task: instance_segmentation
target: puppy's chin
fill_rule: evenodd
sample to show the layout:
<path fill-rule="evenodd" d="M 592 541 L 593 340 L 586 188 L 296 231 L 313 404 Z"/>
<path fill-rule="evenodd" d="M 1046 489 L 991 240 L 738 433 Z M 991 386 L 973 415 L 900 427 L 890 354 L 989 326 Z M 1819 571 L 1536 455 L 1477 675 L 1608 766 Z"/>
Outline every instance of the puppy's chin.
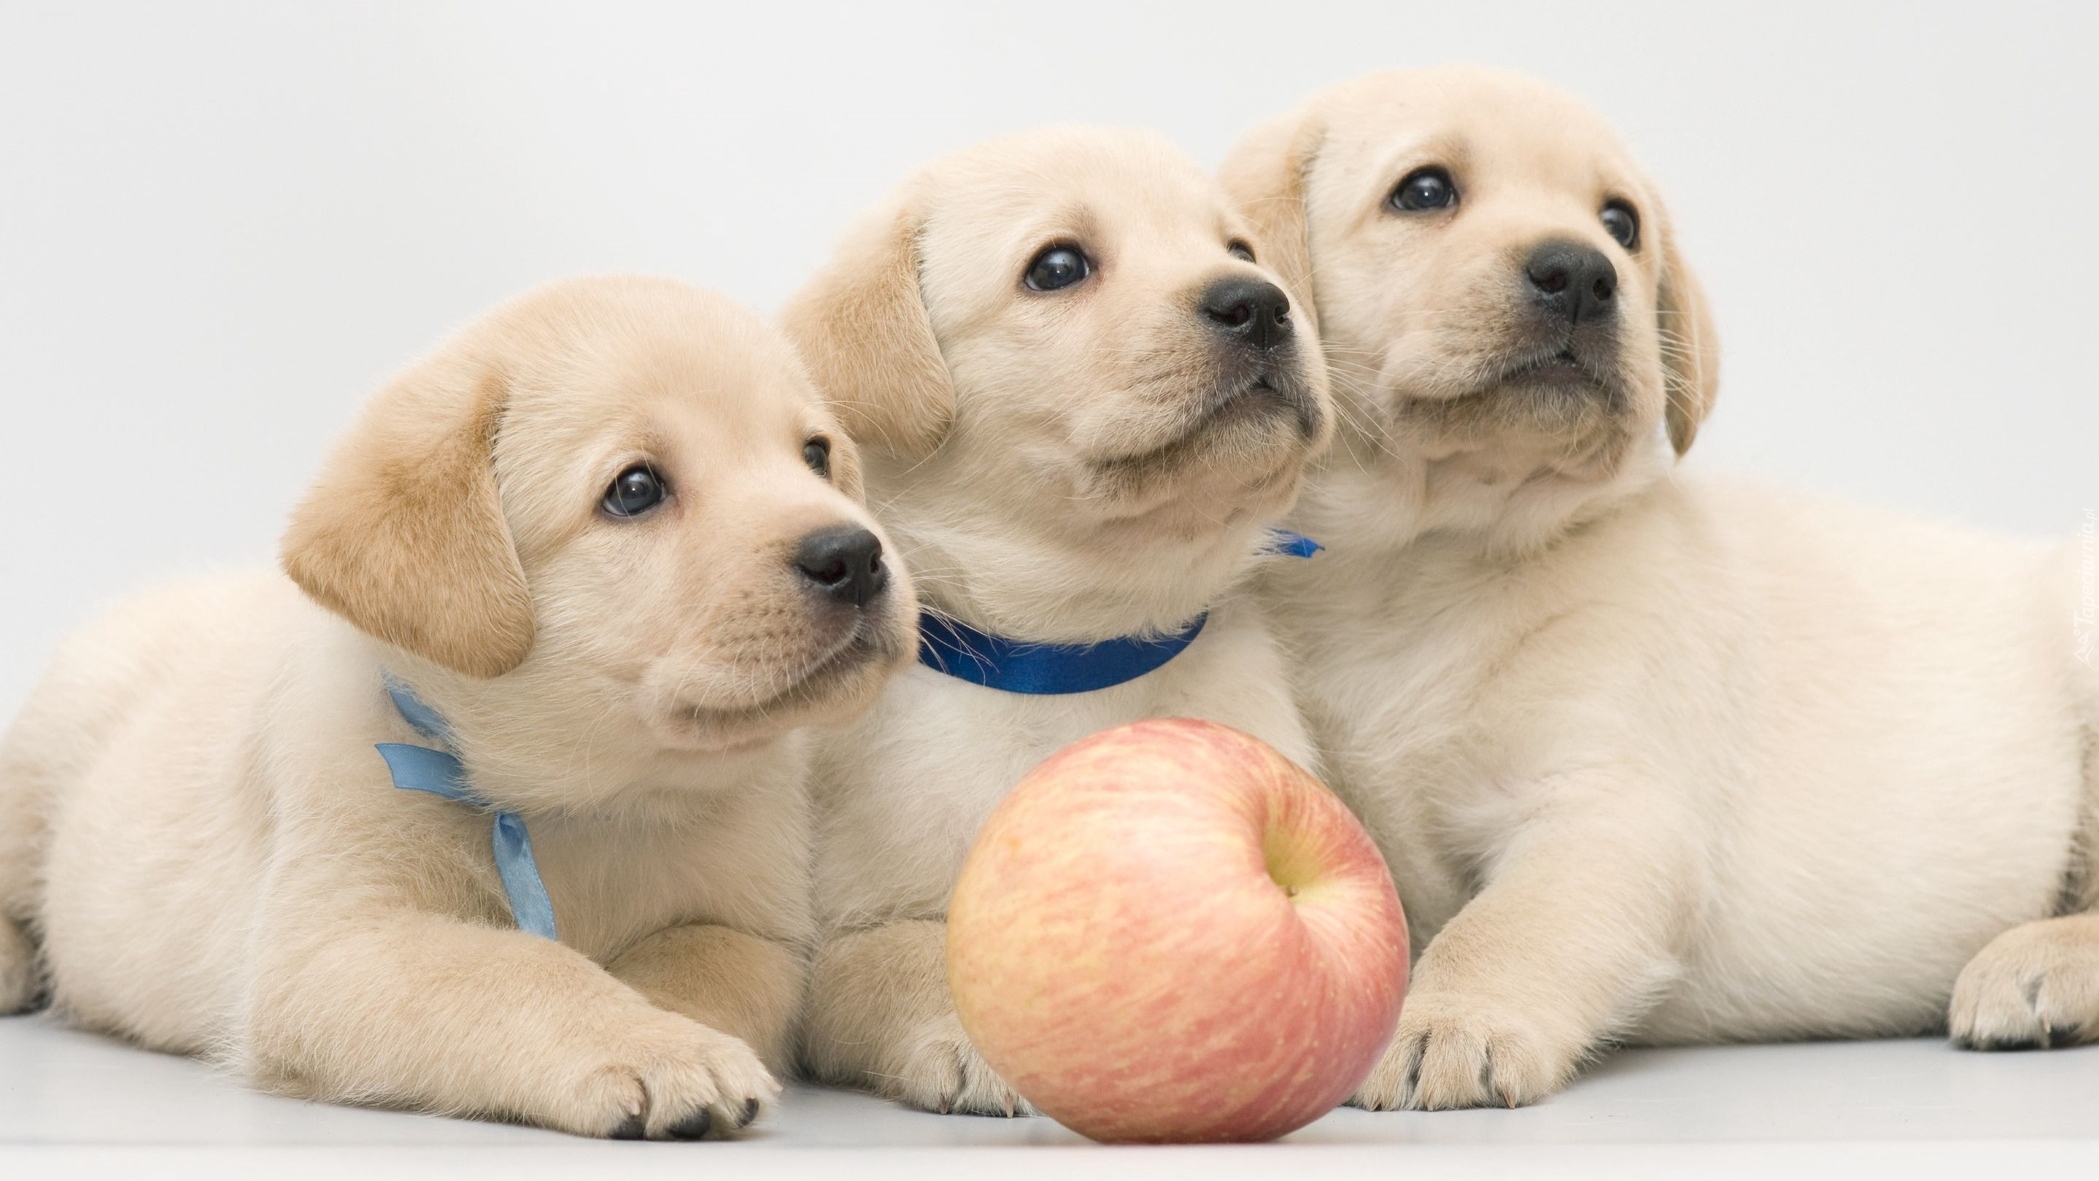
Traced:
<path fill-rule="evenodd" d="M 647 679 L 662 687 L 650 694 L 659 703 L 647 712 L 653 729 L 668 748 L 703 753 L 738 753 L 768 744 L 799 727 L 843 721 L 870 707 L 908 653 L 901 627 L 888 618 L 868 618 L 840 642 L 793 667 L 767 662 L 710 666 L 678 674 L 663 668 Z"/>
<path fill-rule="evenodd" d="M 1105 502 L 1109 518 L 1123 519 L 1154 514 L 1186 504 L 1212 523 L 1246 511 L 1265 511 L 1286 506 L 1302 470 L 1321 439 L 1325 424 L 1319 406 L 1292 376 L 1263 374 L 1200 402 L 1139 447 L 1088 462 L 1089 497 Z"/>
<path fill-rule="evenodd" d="M 1514 481 L 1543 476 L 1605 481 L 1619 469 L 1630 449 L 1651 425 L 1639 412 L 1643 383 L 1625 373 L 1614 354 L 1585 355 L 1567 347 L 1499 350 L 1485 355 L 1415 364 L 1382 398 L 1392 444 L 1431 463 L 1457 456 L 1506 459 L 1505 478 Z"/>
<path fill-rule="evenodd" d="M 1555 474 L 1604 477 L 1631 439 L 1629 419 L 1602 394 L 1552 381 L 1520 381 L 1497 387 L 1460 400 L 1403 399 L 1394 414 L 1399 432 L 1431 460 L 1489 448 L 1534 456 Z"/>

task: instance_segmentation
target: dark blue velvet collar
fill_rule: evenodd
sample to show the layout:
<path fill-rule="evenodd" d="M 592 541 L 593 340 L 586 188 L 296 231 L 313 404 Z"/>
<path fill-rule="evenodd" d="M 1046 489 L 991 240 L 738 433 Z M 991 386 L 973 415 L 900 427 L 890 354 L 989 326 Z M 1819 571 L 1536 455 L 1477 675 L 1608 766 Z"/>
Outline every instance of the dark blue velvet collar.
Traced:
<path fill-rule="evenodd" d="M 991 635 L 947 617 L 926 610 L 920 617 L 920 664 L 977 685 L 1008 692 L 1033 695 L 1058 695 L 1088 692 L 1120 685 L 1157 670 L 1185 650 L 1201 632 L 1207 620 L 1207 612 L 1178 633 L 1155 637 L 1118 637 L 1090 644 L 1046 644 Z M 1319 544 L 1297 534 L 1275 530 L 1270 552 L 1307 559 L 1321 549 Z"/>

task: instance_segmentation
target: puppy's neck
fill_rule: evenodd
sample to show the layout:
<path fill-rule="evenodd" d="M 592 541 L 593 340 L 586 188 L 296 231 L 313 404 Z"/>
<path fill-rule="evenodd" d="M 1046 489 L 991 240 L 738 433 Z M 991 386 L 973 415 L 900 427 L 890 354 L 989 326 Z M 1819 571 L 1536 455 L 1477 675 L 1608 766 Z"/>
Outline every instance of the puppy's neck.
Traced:
<path fill-rule="evenodd" d="M 644 818 L 668 823 L 703 812 L 723 792 L 760 784 L 778 771 L 787 747 L 799 752 L 799 731 L 727 752 L 670 748 L 635 715 L 630 694 L 614 684 L 535 665 L 531 657 L 515 671 L 490 680 L 468 676 L 373 641 L 375 693 L 382 670 L 405 685 L 446 723 L 452 752 L 461 757 L 474 795 L 491 807 L 527 814 L 595 814 L 609 819 Z M 432 746 L 430 739 L 418 737 L 413 743 Z"/>
<path fill-rule="evenodd" d="M 1494 444 L 1429 452 L 1354 428 L 1343 429 L 1331 454 L 1309 480 L 1292 525 L 1310 537 L 1339 539 L 1336 551 L 1353 550 L 1367 556 L 1394 557 L 1425 539 L 1438 541 L 1437 551 L 1511 562 L 1542 551 L 1579 526 L 1602 517 L 1667 477 L 1671 463 L 1657 438 L 1635 444 L 1605 475 L 1572 474 L 1557 466 L 1548 454 Z"/>
<path fill-rule="evenodd" d="M 1043 643 L 1089 643 L 1122 636 L 1159 635 L 1179 631 L 1233 590 L 1257 563 L 1270 524 L 1251 512 L 1234 513 L 1193 537 L 1168 533 L 1143 520 L 1073 522 L 1066 528 L 1046 528 L 1039 522 L 944 518 L 895 500 L 883 516 L 884 525 L 901 550 L 924 605 L 987 633 Z"/>

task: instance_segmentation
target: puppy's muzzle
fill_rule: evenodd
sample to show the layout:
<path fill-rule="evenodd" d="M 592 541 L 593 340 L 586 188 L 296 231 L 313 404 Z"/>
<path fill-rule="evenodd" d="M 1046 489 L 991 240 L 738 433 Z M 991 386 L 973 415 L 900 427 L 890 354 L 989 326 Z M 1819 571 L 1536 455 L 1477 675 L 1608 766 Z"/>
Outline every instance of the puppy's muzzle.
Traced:
<path fill-rule="evenodd" d="M 883 594 L 890 582 L 879 539 L 868 529 L 852 525 L 840 525 L 817 530 L 804 537 L 794 553 L 793 566 L 806 585 L 829 601 L 862 610 Z"/>
<path fill-rule="evenodd" d="M 1294 335 L 1288 297 L 1279 287 L 1267 281 L 1242 277 L 1220 279 L 1205 290 L 1199 309 L 1214 329 L 1228 340 L 1255 349 L 1267 351 L 1288 343 Z"/>
<path fill-rule="evenodd" d="M 1203 292 L 1197 312 L 1226 350 L 1220 370 L 1236 388 L 1210 414 L 1214 417 L 1246 412 L 1264 404 L 1293 413 L 1305 438 L 1318 434 L 1320 412 L 1299 381 L 1295 328 L 1288 295 L 1274 283 L 1254 277 L 1230 276 L 1213 281 Z"/>
<path fill-rule="evenodd" d="M 1487 388 L 1517 386 L 1528 396 L 1547 394 L 1556 402 L 1569 395 L 1600 399 L 1616 407 L 1622 398 L 1621 318 L 1617 271 L 1610 259 L 1597 249 L 1567 238 L 1548 238 L 1516 262 L 1516 285 L 1511 294 L 1514 307 L 1501 361 Z"/>

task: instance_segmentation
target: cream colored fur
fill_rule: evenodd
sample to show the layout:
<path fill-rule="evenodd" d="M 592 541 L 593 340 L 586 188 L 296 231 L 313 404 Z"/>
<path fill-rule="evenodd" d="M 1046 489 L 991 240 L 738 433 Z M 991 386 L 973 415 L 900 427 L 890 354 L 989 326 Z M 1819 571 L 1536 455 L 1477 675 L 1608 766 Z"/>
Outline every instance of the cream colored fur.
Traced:
<path fill-rule="evenodd" d="M 800 586 L 790 566 L 797 539 L 820 526 L 862 522 L 854 454 L 779 335 L 719 298 L 663 280 L 601 279 L 555 284 L 480 319 L 377 395 L 296 513 L 282 557 L 294 579 L 263 571 L 172 586 L 129 601 L 67 642 L 0 749 L 0 1010 L 24 1008 L 41 979 L 63 1015 L 153 1048 L 215 1057 L 265 1088 L 320 1099 L 516 1119 L 587 1135 L 685 1136 L 738 1129 L 776 1096 L 815 929 L 809 909 L 805 724 L 862 709 L 910 647 L 914 606 L 907 582 L 850 619 Z M 374 742 L 427 743 L 387 703 L 381 669 L 400 675 L 451 723 L 475 793 L 523 814 L 557 915 L 559 944 L 515 929 L 490 850 L 490 817 L 467 805 L 395 788 Z M 646 459 L 668 480 L 671 498 L 647 517 L 614 521 L 598 505 L 617 473 Z M 806 440 L 832 439 L 833 482 L 804 465 Z"/>
<path fill-rule="evenodd" d="M 1539 83 L 1481 70 L 1378 74 L 1335 88 L 1249 136 L 1225 168 L 1228 187 L 1310 278 L 1344 424 L 1335 452 L 1310 482 L 1293 525 L 1330 546 L 1320 569 L 1274 568 L 1263 584 L 1330 774 L 1385 849 L 1421 951 L 1394 1043 L 1356 1101 L 1372 1108 L 1525 1104 L 1550 1093 L 1608 1044 L 1915 1034 L 1948 1028 L 1964 1045 L 2050 1045 L 2099 1037 L 2099 894 L 2085 856 L 2094 843 L 2093 725 L 2099 682 L 2074 654 L 2075 554 L 1820 501 L 1750 483 L 1672 471 L 1664 436 L 1687 448 L 1717 388 L 1713 332 L 1655 189 L 1596 115 Z M 1579 398 L 1507 378 L 1528 250 L 1551 235 L 1590 244 L 1614 261 L 1621 321 L 1614 365 Z M 1398 213 L 1384 203 L 1405 176 L 1426 164 L 1449 168 L 1461 197 L 1451 211 Z M 1638 209 L 1644 240 L 1628 251 L 1606 234 L 1598 212 L 1613 197 Z"/>
<path fill-rule="evenodd" d="M 1029 768 L 1066 743 L 1119 723 L 1165 714 L 1210 718 L 1254 732 L 1302 762 L 1312 755 L 1261 608 L 1237 589 L 1260 559 L 1265 530 L 1291 504 L 1303 466 L 1329 433 L 1331 410 L 1309 323 L 1296 316 L 1297 346 L 1277 353 L 1272 373 L 1287 399 L 1244 402 L 1235 358 L 1197 309 L 1204 287 L 1222 277 L 1262 278 L 1269 272 L 1232 254 L 1232 243 L 1266 249 L 1210 181 L 1162 140 L 1134 133 L 1052 129 L 990 142 L 929 166 L 848 236 L 832 264 L 789 307 L 784 318 L 817 378 L 868 449 L 868 494 L 932 607 L 991 633 L 1057 643 L 1177 629 L 1207 609 L 1210 622 L 1192 646 L 1165 667 L 1124 685 L 1072 696 L 1030 697 L 979 687 L 918 666 L 897 677 L 870 715 L 822 741 L 817 902 L 825 939 L 815 965 L 803 1055 L 819 1078 L 872 1089 L 925 1109 L 1010 1114 L 1026 1106 L 970 1047 L 954 1015 L 943 968 L 944 912 L 961 862 L 986 814 Z M 1032 258 L 1052 244 L 1078 245 L 1095 261 L 1091 278 L 1061 292 L 1028 291 L 1022 284 Z M 1223 406 L 1248 413 L 1210 419 Z"/>

